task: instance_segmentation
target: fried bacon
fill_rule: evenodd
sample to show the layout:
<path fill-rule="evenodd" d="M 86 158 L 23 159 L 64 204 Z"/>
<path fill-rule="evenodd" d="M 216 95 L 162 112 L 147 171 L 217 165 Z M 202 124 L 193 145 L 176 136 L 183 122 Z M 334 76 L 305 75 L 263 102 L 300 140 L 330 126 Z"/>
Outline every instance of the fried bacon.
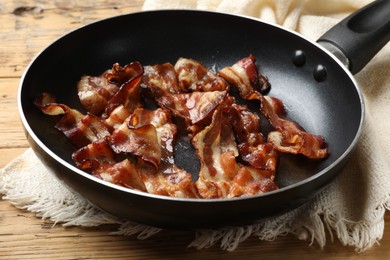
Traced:
<path fill-rule="evenodd" d="M 132 189 L 136 189 L 138 190 L 147 192 L 147 190 L 138 169 L 128 158 L 124 160 L 116 163 L 107 167 L 103 167 L 100 172 L 95 172 L 94 175 L 101 178 L 102 179 L 109 182 L 122 186 Z"/>
<path fill-rule="evenodd" d="M 278 189 L 278 187 L 274 181 L 274 176 L 269 176 L 269 172 L 249 166 L 240 165 L 239 170 L 235 176 L 231 185 L 229 197 L 236 197 L 256 195 L 261 194 Z"/>
<path fill-rule="evenodd" d="M 261 169 L 270 176 L 274 176 L 276 171 L 278 155 L 271 143 L 264 142 L 265 138 L 260 131 L 260 118 L 254 113 L 250 111 L 247 107 L 235 104 L 230 107 L 228 117 L 238 141 L 238 148 L 241 159 L 257 169 Z"/>
<path fill-rule="evenodd" d="M 141 174 L 148 193 L 175 197 L 186 198 L 198 198 L 199 196 L 198 192 L 194 183 L 192 180 L 192 176 L 184 170 L 179 168 L 173 163 L 170 173 L 164 173 L 161 171 L 157 171 L 149 165 L 144 163 L 145 162 L 141 161 L 136 165 Z"/>
<path fill-rule="evenodd" d="M 152 164 L 156 168 L 158 168 L 161 160 L 162 152 L 161 146 L 158 140 L 158 132 L 157 128 L 161 127 L 168 122 L 164 119 L 167 117 L 159 117 L 158 114 L 162 115 L 163 113 L 161 109 L 154 111 L 140 108 L 135 110 L 133 114 L 126 119 L 123 124 L 115 130 L 110 137 L 111 145 L 113 149 L 116 153 L 126 153 L 135 155 Z M 156 118 L 153 123 L 152 119 L 154 116 Z M 144 119 L 145 114 L 149 120 Z"/>
<path fill-rule="evenodd" d="M 267 85 L 268 80 L 263 76 L 259 75 L 255 65 L 255 60 L 253 56 L 250 56 L 237 62 L 237 63 L 230 67 L 224 68 L 218 73 L 230 83 L 236 86 L 239 90 L 241 97 L 248 100 L 256 99 L 261 101 L 261 111 L 275 129 L 277 130 L 270 133 L 267 138 L 268 142 L 272 143 L 275 149 L 282 152 L 297 154 L 302 154 L 312 159 L 320 159 L 325 158 L 328 154 L 328 150 L 325 146 L 324 137 L 315 135 L 306 132 L 301 126 L 291 120 L 281 118 L 282 114 L 283 113 L 278 111 L 284 111 L 282 102 L 274 97 L 264 96 L 258 90 L 259 86 L 262 87 L 260 83 Z"/>
<path fill-rule="evenodd" d="M 118 128 L 131 114 L 131 113 L 128 109 L 127 110 L 123 104 L 119 105 L 110 113 L 108 117 L 104 119 L 104 123 L 110 131 L 111 132 Z"/>
<path fill-rule="evenodd" d="M 225 198 L 254 195 L 263 193 L 267 191 L 277 189 L 277 185 L 274 182 L 274 172 L 270 173 L 269 169 L 257 169 L 253 167 L 237 163 L 236 158 L 239 154 L 236 147 L 234 139 L 233 132 L 227 119 L 222 112 L 222 109 L 217 109 L 214 113 L 212 123 L 202 131 L 195 135 L 192 141 L 198 156 L 201 162 L 201 168 L 198 179 L 195 183 L 202 198 Z"/>
<path fill-rule="evenodd" d="M 196 185 L 202 198 L 223 198 L 228 197 L 231 185 L 231 182 L 235 175 L 237 168 L 235 157 L 239 155 L 234 140 L 233 133 L 228 125 L 222 132 L 222 125 L 227 122 L 223 115 L 222 109 L 218 109 L 213 113 L 212 123 L 203 130 L 195 135 L 192 141 L 192 143 L 201 162 L 201 167 Z"/>
<path fill-rule="evenodd" d="M 106 139 L 101 139 L 97 141 L 79 149 L 72 154 L 72 158 L 76 165 L 78 167 L 91 173 L 95 176 L 109 182 L 125 187 L 142 191 L 147 191 L 141 177 L 136 167 L 127 159 L 122 160 L 124 161 L 117 162 L 115 158 L 115 154 Z"/>
<path fill-rule="evenodd" d="M 90 114 L 84 115 L 77 110 L 69 108 L 69 107 L 63 104 L 53 103 L 42 103 L 55 99 L 53 98 L 48 98 L 49 94 L 44 93 L 42 95 L 47 97 L 40 97 L 35 101 L 35 105 L 40 108 L 43 113 L 54 116 L 58 115 L 62 115 L 62 117 L 55 126 L 59 131 L 63 132 L 68 139 L 77 147 L 82 147 L 90 143 L 110 135 L 110 133 L 107 128 L 101 120 L 97 116 Z"/>
<path fill-rule="evenodd" d="M 140 85 L 142 77 L 140 75 L 124 83 L 117 93 L 109 100 L 105 109 L 104 117 L 108 117 L 112 112 L 116 108 L 121 105 L 128 110 L 130 114 L 137 108 L 142 106 L 140 95 Z"/>
<path fill-rule="evenodd" d="M 183 58 L 179 58 L 175 64 L 174 68 L 178 76 L 179 84 L 180 88 L 185 92 L 206 91 L 220 91 L 227 90 L 228 86 L 225 80 L 214 73 L 208 69 L 199 62 L 192 59 Z"/>
<path fill-rule="evenodd" d="M 156 100 L 160 105 L 168 109 L 178 116 L 190 121 L 191 124 L 196 124 L 203 120 L 211 114 L 225 99 L 227 95 L 227 91 L 213 91 L 211 92 L 197 92 L 181 94 L 174 94 L 160 97 Z"/>
<path fill-rule="evenodd" d="M 270 88 L 270 84 L 267 78 L 263 75 L 259 73 L 255 63 L 255 59 L 253 55 L 242 59 L 230 67 L 230 66 L 224 68 L 219 71 L 219 75 L 230 83 L 236 86 L 239 90 L 241 96 L 245 99 L 250 100 L 255 98 L 256 92 L 264 93 Z"/>
<path fill-rule="evenodd" d="M 168 63 L 160 64 L 150 66 L 144 66 L 144 72 L 142 82 L 142 87 L 150 90 L 151 94 L 156 98 L 166 95 L 176 94 L 182 92 L 179 86 L 177 75 L 172 64 Z"/>
<path fill-rule="evenodd" d="M 120 86 L 131 80 L 136 77 L 140 76 L 143 72 L 143 67 L 140 63 L 136 61 L 126 65 L 122 67 L 117 63 L 113 64 L 113 66 L 111 70 L 105 75 L 108 81 L 116 83 Z"/>
<path fill-rule="evenodd" d="M 105 138 L 101 139 L 96 141 L 90 144 L 79 149 L 72 154 L 72 158 L 78 168 L 79 167 L 81 169 L 91 171 L 93 172 L 99 168 L 101 164 L 115 164 L 115 154 L 111 148 L 111 147 Z"/>
<path fill-rule="evenodd" d="M 97 115 L 104 111 L 109 101 L 118 91 L 120 86 L 133 78 L 142 74 L 143 70 L 142 65 L 138 62 L 134 62 L 122 67 L 116 62 L 111 69 L 104 72 L 99 76 L 83 76 L 77 85 L 78 95 L 81 103 L 85 108 L 89 112 L 93 114 Z"/>
<path fill-rule="evenodd" d="M 109 82 L 106 76 L 111 71 L 109 70 L 103 73 L 99 76 L 83 76 L 77 85 L 78 95 L 81 103 L 87 111 L 96 115 L 100 114 L 105 108 L 109 99 L 118 91 L 119 87 L 114 83 Z"/>
<path fill-rule="evenodd" d="M 302 154 L 311 159 L 319 159 L 327 157 L 329 148 L 325 147 L 325 141 L 323 136 L 315 135 L 306 132 L 300 125 L 293 121 L 281 118 L 284 113 L 283 105 L 282 101 L 274 97 L 262 96 L 262 104 L 261 109 L 272 125 L 276 130 L 269 133 L 268 136 L 268 141 L 273 144 L 278 151 L 295 154 Z"/>
<path fill-rule="evenodd" d="M 158 109 L 153 111 L 141 108 L 138 108 L 114 131 L 112 135 L 105 137 L 79 149 L 72 156 L 76 166 L 91 173 L 95 176 L 107 181 L 118 185 L 151 193 L 156 194 L 179 197 L 199 197 L 197 190 L 190 174 L 176 166 L 174 162 L 173 151 L 173 143 L 176 132 L 176 126 L 170 122 L 170 115 L 166 110 Z M 135 156 L 139 158 L 134 163 L 127 159 L 117 162 L 116 156 L 121 153 L 129 154 L 127 156 Z"/>

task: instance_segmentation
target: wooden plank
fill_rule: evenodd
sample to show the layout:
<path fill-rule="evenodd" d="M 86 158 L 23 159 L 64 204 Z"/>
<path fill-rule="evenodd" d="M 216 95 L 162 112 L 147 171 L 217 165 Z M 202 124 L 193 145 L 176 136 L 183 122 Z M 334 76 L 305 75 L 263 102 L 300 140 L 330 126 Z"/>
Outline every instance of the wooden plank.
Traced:
<path fill-rule="evenodd" d="M 17 91 L 18 87 L 19 79 L 15 78 L 0 78 L 0 119 L 0 136 L 3 138 L 0 138 L 0 149 L 7 148 L 22 148 L 28 146 L 23 130 L 18 111 L 17 104 Z"/>
<path fill-rule="evenodd" d="M 20 77 L 28 64 L 40 51 L 56 39 L 65 33 L 77 28 L 95 21 L 117 15 L 140 11 L 140 1 L 107 1 L 84 1 L 89 4 L 82 5 L 82 1 L 75 1 L 80 4 L 70 11 L 65 2 L 76 2 L 67 0 L 65 1 L 53 1 L 56 5 L 50 4 L 35 4 L 35 1 L 2 1 L 0 7 L 0 22 L 1 26 L 0 35 L 0 73 L 0 78 L 9 77 Z M 14 11 L 19 8 L 20 11 Z"/>
<path fill-rule="evenodd" d="M 0 148 L 0 168 L 2 168 L 5 166 L 20 155 L 26 150 L 28 146 L 27 141 L 25 147 L 13 148 Z"/>
<path fill-rule="evenodd" d="M 81 10 L 92 9 L 119 9 L 125 7 L 130 7 L 134 9 L 140 9 L 143 3 L 142 0 L 80 0 L 77 1 L 73 0 L 38 1 L 34 0 L 15 0 L 11 1 L 0 1 L 0 15 L 7 13 L 13 13 L 23 15 L 30 13 L 38 13 L 40 10 L 35 10 L 36 8 L 44 10 L 59 9 L 67 11 Z"/>

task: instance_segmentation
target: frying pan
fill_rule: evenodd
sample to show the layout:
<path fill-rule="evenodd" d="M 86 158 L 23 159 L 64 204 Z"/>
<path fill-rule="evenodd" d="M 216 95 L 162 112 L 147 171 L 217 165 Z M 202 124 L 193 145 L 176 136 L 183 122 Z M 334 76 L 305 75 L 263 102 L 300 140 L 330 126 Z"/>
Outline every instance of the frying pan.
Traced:
<path fill-rule="evenodd" d="M 349 17 L 318 40 L 329 47 L 330 51 L 294 32 L 253 18 L 216 12 L 185 10 L 172 10 L 141 12 L 119 16 L 96 22 L 69 33 L 54 42 L 40 53 L 29 65 L 21 80 L 18 97 L 20 115 L 28 141 L 37 155 L 55 174 L 63 183 L 98 207 L 118 217 L 154 226 L 168 228 L 192 228 L 250 224 L 259 219 L 277 215 L 298 207 L 310 200 L 336 177 L 348 159 L 360 136 L 364 117 L 364 102 L 358 86 L 352 75 L 360 70 L 390 38 L 390 1 L 378 1 L 363 10 Z M 100 180 L 76 168 L 71 159 L 71 153 L 76 150 L 63 135 L 55 129 L 53 119 L 44 115 L 32 105 L 34 98 L 42 92 L 50 92 L 56 96 L 58 102 L 83 111 L 77 98 L 76 84 L 82 75 L 98 75 L 118 61 L 122 66 L 136 60 L 146 65 L 168 62 L 174 63 L 180 56 L 199 60 L 206 66 L 217 70 L 234 63 L 249 54 L 253 54 L 262 73 L 268 77 L 272 87 L 268 95 L 283 99 L 289 118 L 296 121 L 310 133 L 324 135 L 331 154 L 325 160 L 315 161 L 298 156 L 282 155 L 276 179 L 279 189 L 261 195 L 230 199 L 191 199 L 173 198 L 145 193 L 120 187 Z M 193 174 L 196 180 L 199 163 L 185 140 L 178 140 L 182 145 L 176 147 L 176 159 L 178 164 Z M 344 61 L 344 65 L 336 56 Z"/>

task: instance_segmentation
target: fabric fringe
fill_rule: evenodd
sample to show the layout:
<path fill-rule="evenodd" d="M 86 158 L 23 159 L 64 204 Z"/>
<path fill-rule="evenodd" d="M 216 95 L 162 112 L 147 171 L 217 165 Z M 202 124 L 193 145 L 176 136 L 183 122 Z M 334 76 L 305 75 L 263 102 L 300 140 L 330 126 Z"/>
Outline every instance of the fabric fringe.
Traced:
<path fill-rule="evenodd" d="M 106 224 L 121 223 L 114 217 L 102 212 L 98 209 L 87 202 L 65 203 L 57 202 L 55 203 L 51 200 L 46 198 L 30 196 L 27 192 L 22 194 L 14 195 L 6 195 L 2 199 L 7 200 L 17 208 L 29 211 L 35 213 L 37 217 L 47 220 L 48 219 L 53 222 L 53 226 L 60 222 L 64 226 L 87 226 L 85 227 L 96 226 Z"/>
<path fill-rule="evenodd" d="M 383 217 L 375 224 L 370 226 L 365 223 L 355 223 L 344 219 L 338 220 L 336 224 L 332 219 L 332 214 L 326 214 L 318 213 L 315 215 L 310 215 L 313 221 L 309 224 L 314 224 L 315 228 L 311 225 L 305 224 L 295 227 L 293 223 L 287 222 L 273 230 L 273 223 L 266 223 L 243 227 L 217 230 L 198 230 L 194 240 L 190 243 L 189 247 L 194 247 L 200 250 L 212 247 L 219 243 L 219 246 L 224 250 L 233 251 L 237 248 L 239 244 L 243 242 L 251 236 L 256 236 L 259 240 L 266 241 L 272 241 L 281 236 L 285 236 L 289 234 L 295 235 L 299 240 L 306 240 L 310 239 L 310 247 L 316 242 L 322 250 L 326 244 L 326 234 L 330 233 L 332 243 L 335 234 L 342 244 L 342 245 L 355 247 L 356 252 L 361 253 L 371 248 L 374 244 L 378 244 L 383 235 L 384 224 L 383 223 Z M 327 227 L 328 232 L 325 231 L 325 227 Z M 334 224 L 334 229 L 330 228 Z M 294 226 L 292 229 L 290 226 Z"/>
<path fill-rule="evenodd" d="M 236 228 L 226 228 L 218 230 L 198 230 L 194 240 L 190 243 L 189 247 L 194 247 L 198 249 L 204 249 L 214 246 L 219 243 L 221 248 L 228 251 L 234 251 L 240 243 L 252 236 L 256 236 L 259 240 L 266 241 L 272 241 L 281 236 L 285 236 L 289 234 L 295 235 L 299 240 L 310 240 L 310 246 L 316 242 L 321 249 L 325 247 L 327 240 L 327 234 L 329 234 L 331 242 L 334 242 L 334 237 L 337 237 L 344 246 L 349 246 L 354 247 L 356 252 L 361 253 L 369 249 L 380 241 L 383 235 L 384 227 L 384 218 L 385 210 L 390 208 L 390 193 L 384 204 L 377 207 L 370 221 L 356 222 L 348 220 L 333 212 L 319 210 L 309 216 L 303 217 L 307 210 L 297 209 L 276 218 L 267 220 L 255 225 Z M 299 217 L 303 221 L 296 221 Z"/>
<path fill-rule="evenodd" d="M 8 201 L 16 207 L 25 210 L 35 213 L 37 217 L 47 220 L 48 219 L 53 222 L 53 226 L 60 222 L 64 226 L 96 226 L 104 224 L 117 224 L 121 223 L 117 218 L 101 211 L 79 195 L 69 190 L 48 171 L 38 160 L 30 148 L 26 152 L 2 169 L 0 173 L 0 194 L 5 195 L 1 198 Z"/>
<path fill-rule="evenodd" d="M 136 235 L 137 239 L 144 240 L 160 232 L 162 229 L 136 223 L 128 221 L 124 221 L 120 226 L 117 231 L 109 233 L 112 235 L 118 235 L 129 236 Z"/>

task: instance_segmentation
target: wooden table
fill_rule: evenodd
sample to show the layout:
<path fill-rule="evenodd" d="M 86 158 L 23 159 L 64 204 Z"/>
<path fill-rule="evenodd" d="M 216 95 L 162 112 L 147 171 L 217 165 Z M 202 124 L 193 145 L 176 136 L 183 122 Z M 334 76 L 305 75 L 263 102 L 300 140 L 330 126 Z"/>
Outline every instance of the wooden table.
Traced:
<path fill-rule="evenodd" d="M 231 253 L 223 251 L 217 246 L 204 250 L 198 250 L 187 247 L 195 235 L 190 232 L 164 231 L 142 242 L 133 237 L 113 236 L 107 234 L 116 228 L 112 226 L 103 226 L 95 228 L 81 228 L 77 227 L 65 228 L 59 225 L 52 227 L 52 223 L 37 218 L 31 213 L 14 208 L 6 201 L 0 201 L 0 259 L 140 259 L 236 259 L 240 257 L 247 259 L 286 259 L 319 258 L 356 259 L 390 259 L 390 213 L 385 216 L 386 225 L 383 239 L 370 250 L 362 254 L 357 254 L 353 248 L 343 246 L 337 241 L 331 242 L 329 237 L 326 248 L 320 249 L 316 244 L 309 246 L 309 241 L 301 241 L 291 236 L 282 237 L 272 242 L 264 242 L 252 237 L 241 244 L 237 250 Z M 83 1 L 63 0 L 50 1 L 46 0 L 15 0 L 11 1 L 0 0 L 0 137 L 0 168 L 19 155 L 29 147 L 24 136 L 18 114 L 16 102 L 17 90 L 20 78 L 28 63 L 41 49 L 66 32 L 99 19 L 141 10 L 143 1 L 139 0 L 88 0 Z"/>

